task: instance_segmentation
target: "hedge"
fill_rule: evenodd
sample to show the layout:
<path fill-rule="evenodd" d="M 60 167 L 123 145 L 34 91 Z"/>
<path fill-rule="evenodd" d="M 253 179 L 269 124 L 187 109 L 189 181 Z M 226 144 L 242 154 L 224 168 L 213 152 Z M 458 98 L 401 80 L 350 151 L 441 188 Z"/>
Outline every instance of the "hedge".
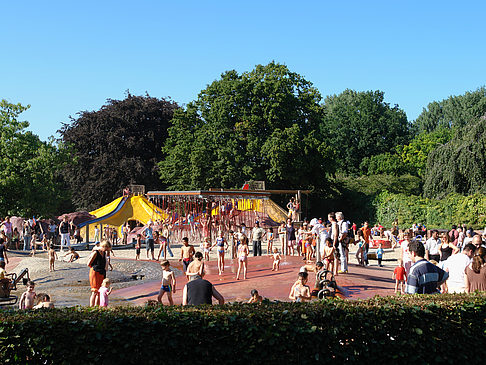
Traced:
<path fill-rule="evenodd" d="M 251 364 L 371 363 L 457 363 L 478 364 L 484 361 L 486 298 L 484 294 L 467 295 L 416 296 L 377 298 L 364 301 L 350 301 L 335 299 L 309 303 L 264 303 L 260 305 L 230 304 L 222 306 L 182 307 L 167 307 L 163 306 L 139 308 L 121 307 L 106 310 L 81 307 L 22 312 L 11 310 L 0 310 L 0 358 L 4 364 L 40 363 L 45 364 L 177 364 L 181 363 L 202 364 L 214 363 Z"/>
<path fill-rule="evenodd" d="M 453 193 L 441 200 L 429 199 L 418 196 L 383 192 L 376 197 L 373 204 L 376 216 L 376 220 L 388 228 L 396 218 L 400 227 L 409 227 L 414 223 L 420 223 L 424 224 L 429 228 L 437 228 L 450 229 L 452 224 L 467 224 L 468 227 L 472 226 L 476 229 L 483 229 L 486 225 L 486 195 L 482 194 L 476 194 L 468 196 Z"/>

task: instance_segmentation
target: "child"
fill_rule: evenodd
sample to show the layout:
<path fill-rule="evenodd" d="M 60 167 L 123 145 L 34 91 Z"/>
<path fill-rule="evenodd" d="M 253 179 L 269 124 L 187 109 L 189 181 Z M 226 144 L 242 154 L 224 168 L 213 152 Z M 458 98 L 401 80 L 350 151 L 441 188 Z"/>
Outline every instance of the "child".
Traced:
<path fill-rule="evenodd" d="M 324 259 L 324 265 L 325 269 L 330 271 L 333 272 L 334 264 L 334 254 L 335 248 L 333 245 L 333 241 L 331 237 L 327 237 L 325 241 L 326 246 L 324 248 L 324 256 L 323 261 Z"/>
<path fill-rule="evenodd" d="M 75 251 L 73 247 L 71 247 L 68 252 L 64 255 L 64 257 L 63 261 L 65 261 L 71 263 L 78 259 L 79 259 L 79 254 Z"/>
<path fill-rule="evenodd" d="M 251 292 L 251 297 L 248 301 L 247 303 L 261 303 L 263 299 L 262 296 L 261 297 L 256 289 L 253 289 Z"/>
<path fill-rule="evenodd" d="M 161 287 L 158 296 L 157 301 L 162 304 L 162 298 L 165 292 L 167 296 L 170 305 L 173 305 L 172 293 L 176 293 L 176 281 L 174 273 L 170 269 L 170 264 L 168 260 L 165 260 L 160 263 L 163 269 L 162 275 L 163 274 L 162 278 Z"/>
<path fill-rule="evenodd" d="M 272 267 L 272 271 L 277 271 L 279 270 L 280 260 L 281 262 L 281 257 L 280 255 L 277 247 L 274 248 L 273 259 L 274 259 Z"/>
<path fill-rule="evenodd" d="M 383 247 L 382 249 L 382 245 L 380 242 L 379 247 L 376 252 L 377 260 L 378 258 L 378 263 L 380 267 L 383 267 L 382 262 L 382 260 L 384 252 Z"/>
<path fill-rule="evenodd" d="M 210 248 L 212 248 L 215 246 L 219 247 L 218 248 L 218 266 L 219 276 L 220 274 L 221 276 L 224 271 L 224 267 L 225 261 L 224 262 L 225 255 L 225 251 L 228 247 L 227 241 L 225 239 L 222 231 L 219 231 L 219 236 L 216 240 L 215 244 Z"/>
<path fill-rule="evenodd" d="M 5 269 L 6 265 L 5 261 L 1 260 L 0 263 L 0 280 L 5 279 L 7 279 L 7 273 Z"/>
<path fill-rule="evenodd" d="M 54 265 L 55 267 L 55 260 L 58 259 L 57 255 L 55 251 L 51 245 L 49 248 L 48 254 L 49 260 L 49 272 L 51 272 L 55 271 Z"/>
<path fill-rule="evenodd" d="M 182 240 L 183 245 L 181 248 L 181 258 L 178 260 L 183 262 L 183 266 L 184 272 L 186 272 L 189 265 L 193 260 L 193 258 L 195 251 L 194 247 L 191 245 L 189 245 L 188 237 L 184 237 Z"/>
<path fill-rule="evenodd" d="M 271 226 L 268 230 L 267 239 L 268 237 L 268 244 L 267 251 L 270 256 L 274 251 L 273 250 L 273 244 L 274 236 L 273 229 Z"/>
<path fill-rule="evenodd" d="M 141 242 L 142 237 L 141 234 L 137 234 L 136 245 L 135 243 L 136 256 L 135 260 L 140 260 L 140 256 Z"/>
<path fill-rule="evenodd" d="M 200 252 L 195 252 L 194 256 L 196 260 L 192 261 L 189 265 L 186 272 L 186 276 L 189 281 L 196 279 L 198 276 L 202 278 L 204 270 L 203 254 Z"/>
<path fill-rule="evenodd" d="M 99 290 L 98 289 L 100 301 L 100 307 L 107 307 L 108 305 L 108 297 L 111 293 L 112 292 L 112 288 L 110 286 L 110 279 L 106 278 L 103 281 L 101 286 Z"/>
<path fill-rule="evenodd" d="M 23 293 L 20 299 L 19 305 L 19 309 L 32 309 L 34 305 L 34 301 L 36 297 L 36 294 L 34 290 L 36 284 L 32 281 L 30 279 L 27 283 L 27 291 Z"/>
<path fill-rule="evenodd" d="M 299 272 L 297 281 L 292 287 L 290 292 L 289 299 L 291 299 L 295 301 L 296 302 L 300 302 L 307 301 L 311 299 L 310 290 L 309 286 L 306 285 L 308 278 L 308 273 L 306 272 Z"/>
<path fill-rule="evenodd" d="M 306 262 L 310 262 L 312 261 L 313 251 L 312 240 L 312 235 L 308 234 L 306 234 L 303 239 L 304 239 L 305 254 L 306 258 Z"/>
<path fill-rule="evenodd" d="M 248 240 L 244 239 L 238 248 L 238 268 L 236 278 L 236 280 L 239 280 L 241 269 L 243 269 L 243 279 L 246 280 L 247 278 L 247 271 L 249 250 L 247 241 Z"/>
<path fill-rule="evenodd" d="M 363 233 L 360 229 L 358 232 L 358 237 L 359 241 L 358 242 L 358 246 L 356 254 L 356 258 L 360 266 L 364 266 L 364 262 L 365 242 Z"/>
<path fill-rule="evenodd" d="M 160 247 L 157 258 L 157 262 L 159 260 L 162 253 L 163 251 L 163 257 L 165 261 L 167 258 L 167 238 L 162 235 L 162 231 L 158 231 L 160 232 L 155 232 L 155 243 L 159 243 L 160 245 Z"/>
<path fill-rule="evenodd" d="M 54 304 L 50 301 L 50 297 L 48 294 L 44 293 L 39 293 L 37 296 L 37 303 L 33 308 L 33 309 L 48 308 L 54 308 Z"/>
<path fill-rule="evenodd" d="M 398 266 L 396 267 L 392 276 L 392 279 L 395 279 L 395 293 L 396 295 L 398 291 L 398 287 L 400 284 L 400 290 L 401 294 L 404 294 L 404 283 L 406 282 L 407 278 L 406 271 L 403 265 L 403 261 L 401 258 L 398 262 Z"/>
<path fill-rule="evenodd" d="M 210 254 L 210 249 L 212 248 L 211 244 L 210 239 L 209 237 L 205 237 L 203 245 L 204 259 L 204 260 L 209 261 L 210 259 L 209 252 Z M 217 239 L 217 243 L 220 238 L 219 236 Z M 218 259 L 218 264 L 219 264 L 219 260 Z M 224 237 L 223 240 L 224 242 Z M 218 251 L 219 253 L 219 248 Z M 218 266 L 219 269 L 219 265 Z M 220 274 L 221 276 L 221 273 Z"/>

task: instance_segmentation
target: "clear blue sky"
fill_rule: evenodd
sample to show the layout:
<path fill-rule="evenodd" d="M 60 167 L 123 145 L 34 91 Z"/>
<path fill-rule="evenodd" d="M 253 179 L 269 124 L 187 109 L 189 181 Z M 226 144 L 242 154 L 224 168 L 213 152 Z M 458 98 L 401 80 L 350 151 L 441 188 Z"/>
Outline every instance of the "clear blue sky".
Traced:
<path fill-rule="evenodd" d="M 248 71 L 258 64 L 265 64 L 273 60 L 286 65 L 312 82 L 324 96 L 341 92 L 345 89 L 385 91 L 385 100 L 404 109 L 410 121 L 415 119 L 429 102 L 475 89 L 486 84 L 485 5 L 484 1 L 271 1 L 119 1 L 4 1 L 1 6 L 0 97 L 16 103 L 31 104 L 31 109 L 20 116 L 31 123 L 30 129 L 44 139 L 56 133 L 62 124 L 81 110 L 98 110 L 108 99 L 122 99 L 127 89 L 135 95 L 148 93 L 156 97 L 169 97 L 181 104 L 194 100 L 200 91 L 227 70 Z"/>

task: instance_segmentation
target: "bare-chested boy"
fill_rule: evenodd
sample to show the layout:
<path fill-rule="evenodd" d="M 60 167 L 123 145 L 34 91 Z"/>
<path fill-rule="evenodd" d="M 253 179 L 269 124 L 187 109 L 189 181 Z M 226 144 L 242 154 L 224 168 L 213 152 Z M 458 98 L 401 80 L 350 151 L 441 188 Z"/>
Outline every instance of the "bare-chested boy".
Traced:
<path fill-rule="evenodd" d="M 197 252 L 194 254 L 195 260 L 191 262 L 188 266 L 186 273 L 187 279 L 190 281 L 203 276 L 204 268 L 203 255 L 201 252 Z"/>
<path fill-rule="evenodd" d="M 52 246 L 50 246 L 48 251 L 49 265 L 49 272 L 51 272 L 55 271 L 55 267 L 54 269 L 55 264 L 55 260 L 58 259 L 57 255 L 55 251 Z"/>
<path fill-rule="evenodd" d="M 289 298 L 297 302 L 309 301 L 311 298 L 310 288 L 306 285 L 308 278 L 308 272 L 299 272 L 297 281 L 292 287 L 290 293 Z"/>
<path fill-rule="evenodd" d="M 185 272 L 186 272 L 189 265 L 193 260 L 193 257 L 195 253 L 195 248 L 191 245 L 189 245 L 188 239 L 189 238 L 185 237 L 182 240 L 183 245 L 181 248 L 181 258 L 178 260 L 183 262 L 183 267 Z"/>
<path fill-rule="evenodd" d="M 20 299 L 19 305 L 19 309 L 31 309 L 34 307 L 34 303 L 36 296 L 36 294 L 34 290 L 35 286 L 34 282 L 29 280 L 27 283 L 27 291 L 23 293 Z"/>

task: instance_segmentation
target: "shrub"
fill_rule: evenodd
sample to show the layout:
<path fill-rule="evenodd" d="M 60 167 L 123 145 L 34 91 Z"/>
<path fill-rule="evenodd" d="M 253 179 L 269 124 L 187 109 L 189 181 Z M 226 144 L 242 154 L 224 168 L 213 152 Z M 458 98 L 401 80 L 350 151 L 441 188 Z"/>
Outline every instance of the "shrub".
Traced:
<path fill-rule="evenodd" d="M 309 364 L 314 363 L 403 363 L 466 362 L 470 364 L 481 363 L 486 309 L 486 297 L 480 294 L 464 295 L 417 296 L 375 298 L 363 301 L 330 300 L 310 303 L 264 303 L 260 305 L 230 304 L 224 306 L 120 308 L 105 310 L 86 308 L 46 309 L 34 312 L 0 311 L 0 357 L 5 364 L 43 363 L 76 364 L 189 363 L 193 364 L 224 363 L 240 364 L 267 363 Z"/>

